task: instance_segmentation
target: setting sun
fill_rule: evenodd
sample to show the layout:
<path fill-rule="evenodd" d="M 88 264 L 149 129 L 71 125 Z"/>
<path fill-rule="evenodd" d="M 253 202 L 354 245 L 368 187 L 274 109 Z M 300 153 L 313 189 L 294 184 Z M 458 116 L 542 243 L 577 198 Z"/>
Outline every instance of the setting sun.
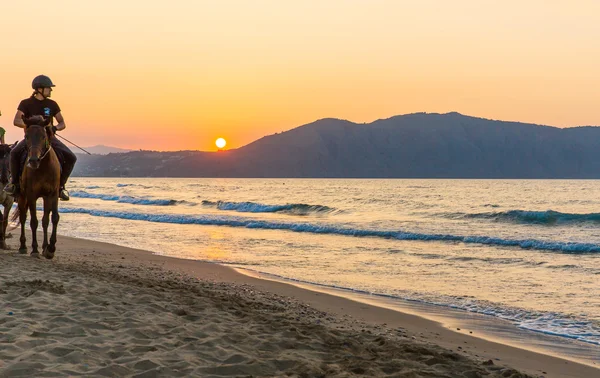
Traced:
<path fill-rule="evenodd" d="M 218 148 L 221 149 L 226 146 L 227 143 L 225 139 L 223 138 L 218 138 L 215 143 Z"/>

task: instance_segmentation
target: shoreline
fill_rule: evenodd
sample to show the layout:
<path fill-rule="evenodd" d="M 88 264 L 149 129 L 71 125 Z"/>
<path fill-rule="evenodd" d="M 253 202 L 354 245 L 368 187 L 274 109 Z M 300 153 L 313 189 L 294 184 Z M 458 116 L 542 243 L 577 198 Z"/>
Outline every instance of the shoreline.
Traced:
<path fill-rule="evenodd" d="M 586 343 L 575 339 L 519 328 L 510 321 L 489 315 L 422 302 L 384 296 L 356 291 L 350 289 L 333 287 L 285 278 L 240 267 L 231 267 L 241 274 L 265 280 L 269 280 L 295 286 L 303 289 L 346 298 L 353 301 L 406 314 L 414 315 L 437 323 L 442 327 L 480 339 L 566 360 L 600 369 L 600 350 L 594 351 L 597 346 L 591 343 Z"/>
<path fill-rule="evenodd" d="M 125 279 L 122 274 L 130 270 L 135 273 L 132 278 L 143 277 L 148 271 L 157 276 L 173 274 L 180 278 L 187 277 L 204 283 L 234 285 L 243 287 L 257 293 L 266 293 L 282 298 L 291 298 L 309 313 L 327 314 L 316 320 L 320 324 L 327 324 L 327 328 L 354 332 L 360 329 L 380 334 L 384 337 L 396 338 L 399 334 L 405 342 L 423 343 L 447 349 L 464 356 L 479 366 L 489 360 L 494 367 L 508 366 L 534 376 L 555 377 L 589 377 L 600 373 L 595 367 L 495 342 L 452 330 L 438 322 L 394 309 L 384 308 L 335 295 L 312 290 L 285 283 L 243 274 L 228 266 L 158 255 L 148 251 L 134 249 L 95 241 L 60 236 L 55 260 L 29 262 L 25 257 L 16 255 L 14 251 L 4 251 L 1 258 L 17 258 L 20 263 L 43 267 L 52 266 L 66 271 L 73 270 L 75 275 L 89 269 Z M 16 240 L 8 241 L 14 249 Z M 319 319 L 332 319 L 327 321 Z"/>

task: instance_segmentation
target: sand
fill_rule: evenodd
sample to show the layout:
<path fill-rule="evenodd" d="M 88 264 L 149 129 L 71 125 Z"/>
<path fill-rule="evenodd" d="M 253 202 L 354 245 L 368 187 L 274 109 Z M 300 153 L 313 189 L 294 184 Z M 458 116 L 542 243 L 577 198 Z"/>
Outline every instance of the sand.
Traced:
<path fill-rule="evenodd" d="M 447 329 L 434 322 L 422 318 L 284 284 L 243 275 L 230 268 L 214 264 L 157 256 L 148 252 L 78 239 L 60 237 L 55 260 L 36 259 L 16 253 L 16 239 L 8 240 L 14 251 L 0 251 L 0 377 L 33 376 L 188 377 L 260 377 L 264 376 L 335 377 L 361 376 L 376 377 L 587 377 L 600 376 L 599 369 L 483 340 Z"/>

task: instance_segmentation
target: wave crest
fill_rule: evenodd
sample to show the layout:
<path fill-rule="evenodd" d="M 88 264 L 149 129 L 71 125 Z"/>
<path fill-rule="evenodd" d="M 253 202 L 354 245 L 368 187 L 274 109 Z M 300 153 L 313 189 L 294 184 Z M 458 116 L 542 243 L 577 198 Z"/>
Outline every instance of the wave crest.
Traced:
<path fill-rule="evenodd" d="M 110 195 L 106 194 L 89 193 L 84 191 L 76 191 L 71 193 L 71 197 L 84 198 L 98 199 L 106 201 L 116 201 L 114 202 L 133 204 L 139 205 L 162 206 L 171 206 L 176 205 L 179 201 L 171 199 L 156 199 L 142 198 L 127 196 Z"/>
<path fill-rule="evenodd" d="M 202 205 L 216 208 L 220 210 L 241 212 L 260 213 L 284 213 L 303 216 L 312 214 L 327 213 L 333 212 L 337 209 L 322 205 L 296 204 L 276 205 L 272 205 L 250 202 L 237 202 L 211 201 L 203 200 Z"/>
<path fill-rule="evenodd" d="M 449 214 L 449 217 L 454 218 L 486 219 L 496 221 L 513 222 L 527 224 L 536 224 L 549 225 L 569 223 L 600 223 L 600 213 L 586 213 L 582 214 L 576 213 L 565 213 L 552 210 L 540 211 L 516 210 L 508 210 L 510 211 L 496 212 L 472 213 L 457 213 Z"/>

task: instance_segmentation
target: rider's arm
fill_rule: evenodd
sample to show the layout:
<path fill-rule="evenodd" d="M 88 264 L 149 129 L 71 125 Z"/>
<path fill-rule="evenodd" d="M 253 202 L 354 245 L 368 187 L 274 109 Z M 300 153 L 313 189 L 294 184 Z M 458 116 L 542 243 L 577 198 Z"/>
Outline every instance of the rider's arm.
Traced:
<path fill-rule="evenodd" d="M 25 128 L 26 126 L 25 121 L 24 123 L 23 117 L 24 113 L 22 111 L 18 110 L 15 116 L 13 124 L 18 127 L 21 128 Z"/>
<path fill-rule="evenodd" d="M 61 112 L 60 112 L 56 114 L 55 117 L 58 123 L 55 128 L 59 131 L 64 130 L 66 127 L 66 125 L 63 117 Z"/>

